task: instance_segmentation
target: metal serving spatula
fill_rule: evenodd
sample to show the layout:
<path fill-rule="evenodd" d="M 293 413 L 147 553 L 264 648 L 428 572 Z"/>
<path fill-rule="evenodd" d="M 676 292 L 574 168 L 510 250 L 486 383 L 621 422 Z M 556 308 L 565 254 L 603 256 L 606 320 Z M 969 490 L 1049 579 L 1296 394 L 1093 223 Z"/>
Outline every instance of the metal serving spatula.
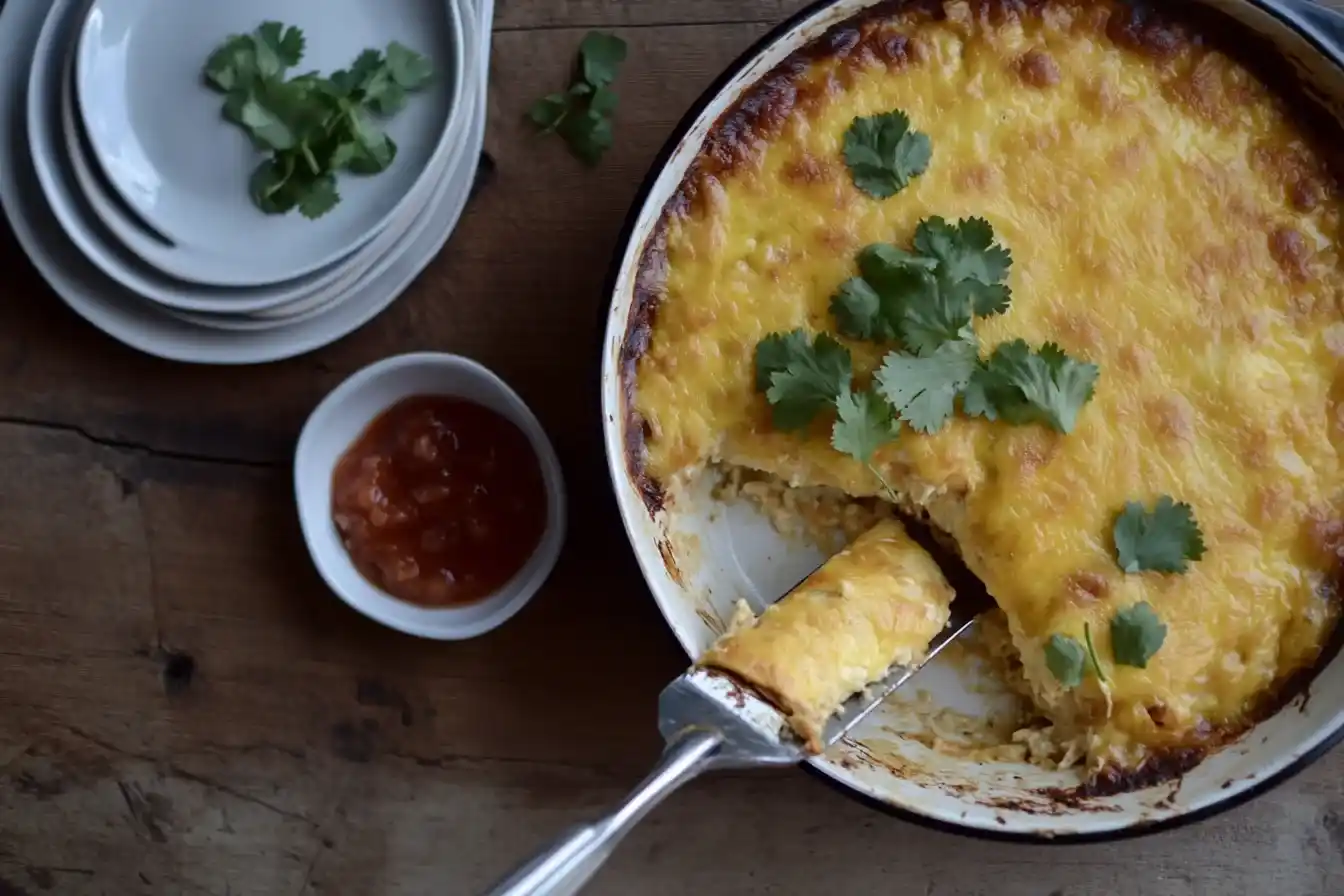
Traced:
<path fill-rule="evenodd" d="M 666 686 L 659 699 L 659 728 L 667 744 L 659 764 L 617 810 L 599 821 L 573 829 L 493 889 L 488 896 L 568 896 L 579 891 L 634 826 L 675 789 L 708 770 L 796 765 L 809 756 L 778 710 L 748 688 L 718 672 L 694 668 Z M 923 664 L 911 667 L 894 667 L 883 680 L 848 700 L 826 726 L 823 741 L 829 748 L 921 669 Z M 950 624 L 931 642 L 925 664 L 970 627 L 987 604 L 970 596 L 953 601 Z"/>

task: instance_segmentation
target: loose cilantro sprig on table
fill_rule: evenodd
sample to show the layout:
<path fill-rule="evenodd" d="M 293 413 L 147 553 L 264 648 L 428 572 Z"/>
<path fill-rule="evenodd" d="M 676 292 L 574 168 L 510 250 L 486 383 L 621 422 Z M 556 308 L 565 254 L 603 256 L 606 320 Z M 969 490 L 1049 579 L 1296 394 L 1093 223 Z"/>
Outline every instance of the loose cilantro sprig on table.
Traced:
<path fill-rule="evenodd" d="M 591 30 L 580 43 L 573 82 L 565 92 L 549 94 L 533 103 L 528 112 L 529 119 L 544 133 L 559 133 L 575 156 L 589 166 L 597 164 L 613 142 L 612 115 L 617 107 L 618 97 L 611 87 L 627 54 L 627 45 L 620 37 Z"/>
<path fill-rule="evenodd" d="M 884 199 L 894 195 L 927 169 L 931 156 L 931 141 L 927 135 L 911 128 L 909 117 L 897 109 L 888 113 L 854 119 L 844 135 L 843 155 L 856 188 L 876 198 Z"/>
<path fill-rule="evenodd" d="M 301 62 L 307 44 L 301 29 L 268 20 L 250 34 L 229 36 L 208 58 L 203 73 L 207 85 L 225 95 L 222 116 L 244 129 L 257 149 L 270 154 L 252 173 L 248 187 L 254 203 L 267 214 L 284 214 L 296 208 L 306 217 L 315 219 L 330 211 L 341 201 L 335 175 L 341 171 L 368 176 L 386 170 L 396 158 L 397 147 L 374 118 L 392 116 L 406 106 L 408 95 L 424 87 L 434 75 L 429 59 L 393 41 L 384 51 L 366 50 L 348 68 L 324 77 L 314 71 L 286 80 L 286 73 Z"/>
<path fill-rule="evenodd" d="M 1152 510 L 1148 511 L 1139 502 L 1127 502 L 1115 522 L 1113 535 L 1118 565 L 1127 573 L 1150 571 L 1181 574 L 1187 570 L 1189 561 L 1198 561 L 1206 551 L 1203 536 L 1189 504 L 1175 502 L 1170 496 L 1163 495 L 1158 498 Z"/>

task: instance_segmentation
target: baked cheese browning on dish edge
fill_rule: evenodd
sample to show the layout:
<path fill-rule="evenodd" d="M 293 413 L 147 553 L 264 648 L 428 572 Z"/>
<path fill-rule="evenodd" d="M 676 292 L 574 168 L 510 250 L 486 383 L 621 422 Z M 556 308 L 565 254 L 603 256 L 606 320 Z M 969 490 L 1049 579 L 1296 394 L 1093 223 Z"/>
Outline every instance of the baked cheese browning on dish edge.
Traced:
<path fill-rule="evenodd" d="M 908 536 L 897 520 L 884 520 L 863 534 L 752 623 L 733 628 L 700 659 L 701 665 L 729 671 L 758 690 L 788 714 L 790 724 L 815 752 L 821 752 L 824 725 L 845 700 L 883 678 L 893 665 L 908 666 L 923 660 L 930 641 L 946 626 L 954 593 L 935 560 Z"/>
<path fill-rule="evenodd" d="M 829 445 L 829 419 L 801 435 L 772 431 L 768 403 L 753 388 L 753 348 L 764 335 L 798 328 L 835 332 L 827 304 L 866 243 L 908 244 L 920 218 L 983 216 L 1014 255 L 1011 309 L 977 323 L 983 357 L 1001 340 L 1051 341 L 1101 367 L 1096 392 L 1070 435 L 958 416 L 933 436 L 905 431 L 876 455 L 875 465 L 902 498 L 947 531 L 1006 615 L 1039 711 L 1053 720 L 1055 736 L 1084 748 L 1091 769 L 1131 787 L 1180 770 L 1263 714 L 1289 677 L 1312 666 L 1334 622 L 1336 569 L 1344 545 L 1340 460 L 1344 350 L 1337 186 L 1282 101 L 1240 65 L 1184 32 L 1110 2 L 926 4 L 840 26 L 766 79 L 718 123 L 646 250 L 627 342 L 630 464 L 652 496 L 713 461 L 773 473 L 791 485 L 833 486 L 855 497 L 881 493 L 873 472 Z M 854 188 L 841 158 L 841 139 L 853 118 L 900 108 L 933 142 L 931 167 L 897 196 L 878 202 Z M 1109 532 L 1123 504 L 1166 494 L 1193 505 L 1208 551 L 1185 575 L 1120 572 Z M 1147 600 L 1170 629 L 1163 648 L 1144 669 L 1112 665 L 1108 623 L 1115 612 Z M 1043 647 L 1053 632 L 1081 639 L 1088 622 L 1111 681 L 1110 705 L 1093 676 L 1073 691 L 1062 690 L 1046 668 Z M 849 341 L 860 387 L 886 347 Z"/>

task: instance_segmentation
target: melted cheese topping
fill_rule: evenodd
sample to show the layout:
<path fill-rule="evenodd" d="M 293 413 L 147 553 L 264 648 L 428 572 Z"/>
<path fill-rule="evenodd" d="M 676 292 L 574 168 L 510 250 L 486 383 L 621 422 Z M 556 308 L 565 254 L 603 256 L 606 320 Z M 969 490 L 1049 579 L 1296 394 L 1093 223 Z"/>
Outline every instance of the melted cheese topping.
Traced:
<path fill-rule="evenodd" d="M 663 483 L 710 460 L 772 472 L 793 485 L 832 485 L 858 497 L 880 493 L 871 471 L 829 447 L 829 420 L 803 435 L 772 432 L 766 400 L 753 389 L 753 346 L 768 333 L 796 328 L 835 331 L 827 304 L 863 245 L 884 241 L 907 245 L 920 218 L 985 216 L 1013 255 L 1011 310 L 976 324 L 984 355 L 1003 339 L 1052 340 L 1101 369 L 1097 390 L 1071 435 L 958 417 L 933 436 L 905 431 L 875 462 L 906 500 L 929 511 L 1005 611 L 1037 702 L 1063 736 L 1085 738 L 1093 763 L 1134 767 L 1155 748 L 1201 745 L 1247 721 L 1284 677 L 1313 663 L 1334 620 L 1333 584 L 1341 541 L 1341 352 L 1340 196 L 1283 104 L 1247 71 L 1216 51 L 1186 43 L 1160 59 L 1120 46 L 1105 34 L 1111 4 L 1057 1 L 1002 20 L 950 1 L 943 21 L 914 15 L 864 23 L 865 34 L 910 37 L 906 61 L 886 66 L 873 54 L 814 58 L 798 78 L 800 101 L 773 136 L 728 172 L 698 173 L 690 208 L 666 217 L 667 274 L 647 351 L 638 363 L 635 409 L 648 426 L 646 471 Z M 1101 657 L 1110 658 L 1109 621 L 1117 609 L 1147 600 L 1170 628 L 1165 644 L 1146 669 L 1113 667 L 1112 707 L 1091 678 L 1076 691 L 1061 691 L 1044 665 L 1043 644 L 1055 632 L 1079 636 L 1089 621 Z M 1163 495 L 1192 504 L 1209 549 L 1186 575 L 1122 574 L 1115 561 L 1109 530 L 1124 503 Z M 900 108 L 933 140 L 931 168 L 897 196 L 880 202 L 853 188 L 841 157 L 842 136 L 854 117 Z M 886 348 L 850 342 L 861 384 Z"/>
<path fill-rule="evenodd" d="M 767 608 L 754 625 L 735 626 L 699 660 L 704 665 L 728 670 L 765 693 L 789 714 L 790 723 L 817 753 L 825 723 L 846 699 L 886 676 L 892 665 L 909 666 L 922 660 L 933 637 L 946 626 L 954 593 L 934 559 L 909 537 L 899 522 L 885 519 L 863 534 L 780 601 Z"/>

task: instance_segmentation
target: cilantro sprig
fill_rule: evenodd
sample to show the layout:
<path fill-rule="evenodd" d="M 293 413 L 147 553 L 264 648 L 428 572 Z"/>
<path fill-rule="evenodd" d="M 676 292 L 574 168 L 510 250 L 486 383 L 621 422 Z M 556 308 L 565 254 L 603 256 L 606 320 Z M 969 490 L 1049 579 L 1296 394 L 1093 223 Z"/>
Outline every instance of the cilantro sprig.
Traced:
<path fill-rule="evenodd" d="M 1025 341 L 1020 339 L 1000 344 L 986 362 L 971 377 L 964 396 L 964 408 L 967 414 L 993 420 L 1002 419 L 1014 425 L 1041 423 L 1063 433 L 1072 432 L 1081 408 L 1092 398 L 1099 373 L 1097 365 L 1070 359 L 1061 348 L 1053 343 L 1047 343 L 1039 350 L 1033 351 Z"/>
<path fill-rule="evenodd" d="M 1048 669 L 1065 688 L 1073 688 L 1080 685 L 1089 667 L 1100 682 L 1105 685 L 1109 681 L 1100 663 L 1091 634 L 1090 624 L 1085 623 L 1083 629 L 1083 643 L 1068 635 L 1052 634 L 1045 647 L 1045 656 Z"/>
<path fill-rule="evenodd" d="M 297 208 L 306 218 L 315 219 L 332 210 L 340 201 L 337 172 L 371 176 L 387 169 L 397 156 L 397 146 L 377 122 L 404 109 L 410 94 L 423 88 L 434 76 L 429 59 L 394 41 L 382 51 L 370 49 L 360 54 L 348 69 L 333 72 L 328 78 L 312 72 L 286 79 L 287 72 L 301 62 L 307 44 L 301 29 L 269 20 L 249 34 L 232 35 L 209 55 L 202 74 L 208 86 L 225 95 L 221 114 L 246 132 L 255 147 L 270 156 L 257 165 L 249 181 L 249 192 L 255 204 L 267 214 L 283 214 Z"/>
<path fill-rule="evenodd" d="M 890 112 L 867 117 L 856 117 L 845 133 L 843 147 L 844 159 L 857 188 L 875 198 L 884 199 L 894 195 L 927 169 L 931 156 L 931 141 L 927 135 L 911 128 L 909 117 L 898 109 Z"/>
<path fill-rule="evenodd" d="M 772 422 L 776 428 L 787 431 L 806 428 L 822 410 L 834 406 L 840 395 L 848 393 L 852 374 L 852 363 L 849 350 L 827 334 L 819 334 L 810 340 L 803 330 L 795 330 L 785 334 L 772 334 L 758 344 L 755 358 L 757 387 L 765 392 L 772 409 Z"/>
<path fill-rule="evenodd" d="M 1041 423 L 1066 433 L 1073 429 L 1079 409 L 1093 396 L 1097 366 L 1072 359 L 1052 343 L 1035 352 L 1020 340 L 1000 345 L 988 360 L 981 361 L 974 320 L 1006 311 L 1012 294 L 1005 280 L 1012 264 L 1011 252 L 996 242 L 991 224 L 976 217 L 953 222 L 933 216 L 918 224 L 910 250 L 888 244 L 867 245 L 857 256 L 858 275 L 842 283 L 829 306 L 842 336 L 877 342 L 900 341 L 905 348 L 888 352 L 868 391 L 851 394 L 852 363 L 845 347 L 824 334 L 811 339 L 802 331 L 768 336 L 757 345 L 757 388 L 770 402 L 775 426 L 788 430 L 805 427 L 829 404 L 845 410 L 832 441 L 834 448 L 867 463 L 880 445 L 897 437 L 901 420 L 919 432 L 935 433 L 953 416 L 959 399 L 966 413 L 1018 424 Z"/>
<path fill-rule="evenodd" d="M 1138 502 L 1128 502 L 1117 518 L 1113 531 L 1118 565 L 1127 573 L 1150 571 L 1181 573 L 1187 570 L 1190 561 L 1200 559 L 1205 551 L 1203 538 L 1190 506 L 1164 495 L 1158 498 L 1151 512 Z M 1138 602 L 1115 613 L 1109 622 L 1112 654 L 1115 664 L 1143 669 L 1164 644 L 1169 629 L 1148 602 Z M 1082 667 L 1077 661 L 1076 641 L 1067 635 L 1053 634 L 1045 646 L 1047 667 L 1065 688 L 1076 687 L 1082 680 Z M 1106 681 L 1091 644 L 1089 628 L 1084 625 L 1088 651 L 1100 681 Z"/>
<path fill-rule="evenodd" d="M 915 353 L 929 353 L 948 340 L 970 340 L 973 317 L 1000 313 L 1007 308 L 1012 294 L 1004 281 L 1011 266 L 1011 252 L 995 242 L 992 226 L 984 219 L 972 218 L 950 223 L 938 216 L 921 221 L 915 231 L 912 252 L 886 243 L 867 246 L 858 255 L 859 276 L 846 281 L 832 298 L 831 309 L 841 333 L 854 338 L 881 341 L 898 340 Z"/>
<path fill-rule="evenodd" d="M 1117 563 L 1127 573 L 1150 571 L 1169 573 L 1184 573 L 1188 568 L 1189 561 L 1198 561 L 1206 551 L 1203 536 L 1189 504 L 1176 502 L 1169 496 L 1163 495 L 1157 499 L 1151 512 L 1138 502 L 1127 502 L 1115 522 L 1113 532 Z"/>
<path fill-rule="evenodd" d="M 1118 665 L 1144 669 L 1163 644 L 1167 633 L 1167 628 L 1148 602 L 1139 602 L 1114 614 L 1110 622 L 1110 630 L 1113 661 Z M 1110 683 L 1098 657 L 1092 637 L 1090 624 L 1084 623 L 1082 644 L 1072 636 L 1055 633 L 1047 640 L 1044 650 L 1047 668 L 1062 686 L 1069 689 L 1079 687 L 1089 667 L 1103 685 Z"/>
<path fill-rule="evenodd" d="M 621 38 L 600 31 L 590 31 L 580 43 L 573 81 L 566 91 L 550 94 L 534 102 L 528 111 L 528 118 L 544 133 L 558 133 L 565 141 L 572 153 L 587 165 L 596 165 L 613 143 L 612 117 L 618 104 L 618 96 L 611 87 L 627 54 L 627 45 Z"/>

